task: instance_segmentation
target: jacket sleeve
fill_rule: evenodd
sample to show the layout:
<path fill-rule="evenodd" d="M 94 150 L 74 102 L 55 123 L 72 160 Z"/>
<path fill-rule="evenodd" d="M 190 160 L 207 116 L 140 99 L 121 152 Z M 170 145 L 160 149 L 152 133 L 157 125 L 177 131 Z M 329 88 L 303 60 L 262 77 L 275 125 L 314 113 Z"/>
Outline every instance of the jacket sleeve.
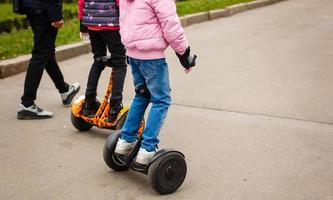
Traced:
<path fill-rule="evenodd" d="M 188 46 L 188 42 L 185 35 L 184 31 L 182 27 L 176 11 L 176 5 L 174 0 L 150 0 L 149 4 L 152 8 L 157 16 L 161 27 L 163 32 L 164 37 L 173 49 L 176 52 L 181 55 L 183 55 L 186 50 Z"/>
<path fill-rule="evenodd" d="M 79 20 L 82 20 L 83 16 L 83 10 L 84 4 L 84 0 L 78 0 L 78 16 Z"/>
<path fill-rule="evenodd" d="M 63 19 L 62 12 L 62 0 L 43 0 L 46 6 L 46 10 L 48 15 L 50 18 L 52 22 L 58 21 L 62 19 Z"/>

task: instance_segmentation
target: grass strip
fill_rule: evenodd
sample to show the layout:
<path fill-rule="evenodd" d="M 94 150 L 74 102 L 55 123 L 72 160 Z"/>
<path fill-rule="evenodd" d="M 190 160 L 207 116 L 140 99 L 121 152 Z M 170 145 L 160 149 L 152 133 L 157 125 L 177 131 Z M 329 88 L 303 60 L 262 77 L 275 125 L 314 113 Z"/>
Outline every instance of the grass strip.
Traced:
<path fill-rule="evenodd" d="M 33 46 L 33 34 L 31 28 L 26 30 L 22 30 L 17 32 L 8 33 L 4 33 L 0 34 L 0 60 L 3 60 L 30 53 Z M 77 19 L 73 19 L 65 22 L 65 26 L 59 30 L 56 42 L 56 46 L 65 45 L 63 44 L 68 44 L 80 41 L 79 34 L 79 28 L 78 30 L 79 25 Z"/>
<path fill-rule="evenodd" d="M 185 1 L 181 1 L 177 2 L 177 11 L 180 16 L 184 16 L 184 15 L 207 11 L 211 10 L 224 8 L 228 6 L 240 3 L 244 3 L 254 1 L 252 0 L 187 0 Z"/>

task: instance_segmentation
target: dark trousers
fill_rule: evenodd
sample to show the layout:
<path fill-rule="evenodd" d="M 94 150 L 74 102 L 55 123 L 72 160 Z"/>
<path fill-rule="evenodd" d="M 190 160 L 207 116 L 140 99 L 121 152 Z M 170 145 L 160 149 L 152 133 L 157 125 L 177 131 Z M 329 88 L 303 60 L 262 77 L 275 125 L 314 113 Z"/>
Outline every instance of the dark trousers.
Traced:
<path fill-rule="evenodd" d="M 98 82 L 101 74 L 105 67 L 101 62 L 96 61 L 96 58 L 102 57 L 107 55 L 107 49 L 111 54 L 112 67 L 113 79 L 113 84 L 112 93 L 110 99 L 111 105 L 114 99 L 115 100 L 121 101 L 124 84 L 127 68 L 125 52 L 125 48 L 121 42 L 119 31 L 115 30 L 105 30 L 97 31 L 89 30 L 90 41 L 94 58 L 94 62 L 92 65 L 89 75 L 87 85 L 86 94 L 85 94 L 87 103 L 92 102 L 96 100 Z"/>
<path fill-rule="evenodd" d="M 32 14 L 26 15 L 31 25 L 34 36 L 34 46 L 32 50 L 32 57 L 29 64 L 25 79 L 24 88 L 24 93 L 21 99 L 23 105 L 27 107 L 31 106 L 36 98 L 37 90 L 39 86 L 43 73 L 44 69 L 45 69 L 59 91 L 60 93 L 68 91 L 69 84 L 65 83 L 63 75 L 57 63 L 55 56 L 55 42 L 58 30 L 51 26 L 51 21 L 45 13 L 39 14 Z"/>

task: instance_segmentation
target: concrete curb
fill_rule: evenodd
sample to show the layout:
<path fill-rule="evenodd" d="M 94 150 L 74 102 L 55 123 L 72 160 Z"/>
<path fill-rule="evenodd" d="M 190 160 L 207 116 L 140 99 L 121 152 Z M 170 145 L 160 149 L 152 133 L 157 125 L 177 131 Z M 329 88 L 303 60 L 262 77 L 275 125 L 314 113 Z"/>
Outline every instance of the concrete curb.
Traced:
<path fill-rule="evenodd" d="M 81 42 L 68 45 L 61 46 L 57 48 L 57 50 L 56 57 L 58 61 L 60 61 L 75 57 L 80 55 L 83 54 L 91 52 L 91 47 L 90 42 L 86 41 L 83 41 Z"/>
<path fill-rule="evenodd" d="M 258 8 L 264 6 L 265 6 L 265 2 L 263 1 L 254 1 L 252 2 L 246 3 L 245 5 L 247 10 Z"/>
<path fill-rule="evenodd" d="M 225 9 L 221 9 L 198 13 L 184 16 L 180 17 L 181 25 L 185 27 L 194 24 L 216 19 L 224 17 L 228 17 L 238 13 L 257 8 L 273 4 L 284 0 L 258 0 L 247 3 L 242 3 L 226 7 Z M 1 79 L 17 74 L 21 72 L 26 71 L 31 55 L 24 55 L 16 58 L 0 61 L 0 79 Z M 89 42 L 80 42 L 78 43 L 61 46 L 56 49 L 56 56 L 58 61 L 60 61 L 75 57 L 85 53 L 90 53 L 91 49 Z"/>
<path fill-rule="evenodd" d="M 204 22 L 209 20 L 209 13 L 207 12 L 201 12 L 203 13 L 199 13 L 187 15 L 184 17 L 184 21 L 185 19 L 186 21 L 187 26 L 192 24 Z"/>
<path fill-rule="evenodd" d="M 246 4 L 242 3 L 241 4 L 231 5 L 233 6 L 229 6 L 225 9 L 229 10 L 229 16 L 242 12 L 246 11 L 247 9 Z"/>
<path fill-rule="evenodd" d="M 226 17 L 230 16 L 230 12 L 229 9 L 217 9 L 219 10 L 215 10 L 209 11 L 209 19 L 212 20 L 224 17 Z"/>
<path fill-rule="evenodd" d="M 180 18 L 181 22 L 184 27 L 197 23 L 204 22 L 210 20 L 218 19 L 219 18 L 228 17 L 238 13 L 253 9 L 258 8 L 276 3 L 279 2 L 284 1 L 286 0 L 258 0 L 246 3 L 242 3 L 226 7 L 225 9 L 221 9 L 213 10 L 206 12 L 188 15 L 184 16 Z M 208 13 L 208 17 L 207 19 L 207 15 Z"/>

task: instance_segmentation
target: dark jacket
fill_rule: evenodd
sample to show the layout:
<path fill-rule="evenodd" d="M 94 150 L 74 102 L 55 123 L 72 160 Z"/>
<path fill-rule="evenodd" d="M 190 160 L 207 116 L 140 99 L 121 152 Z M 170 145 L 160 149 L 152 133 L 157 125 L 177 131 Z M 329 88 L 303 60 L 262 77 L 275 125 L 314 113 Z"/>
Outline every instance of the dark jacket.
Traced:
<path fill-rule="evenodd" d="M 119 13 L 118 0 L 78 0 L 79 10 L 79 16 L 82 21 L 82 24 L 86 26 L 108 27 L 119 27 Z"/>
<path fill-rule="evenodd" d="M 62 0 L 22 0 L 22 3 L 23 11 L 28 14 L 39 14 L 45 12 L 47 14 L 51 21 L 52 22 L 58 21 L 62 19 Z"/>

